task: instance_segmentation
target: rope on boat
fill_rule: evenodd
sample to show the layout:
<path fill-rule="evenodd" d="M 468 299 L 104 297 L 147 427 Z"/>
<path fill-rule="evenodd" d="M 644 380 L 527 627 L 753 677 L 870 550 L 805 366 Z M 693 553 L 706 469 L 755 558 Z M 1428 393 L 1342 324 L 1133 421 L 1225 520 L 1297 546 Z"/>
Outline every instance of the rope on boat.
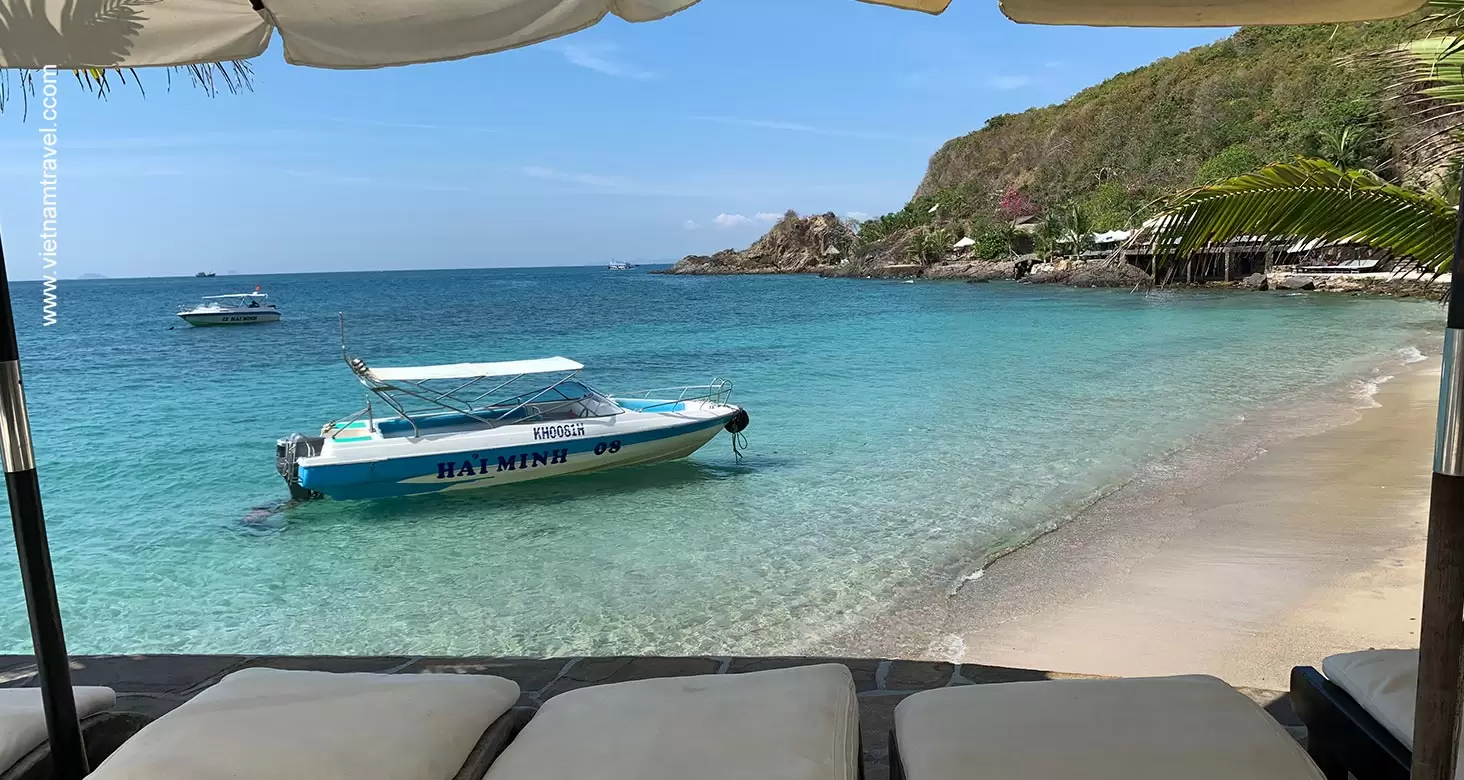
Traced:
<path fill-rule="evenodd" d="M 735 458 L 738 464 L 742 463 L 743 457 L 740 450 L 748 446 L 746 437 L 743 432 L 750 423 L 750 417 L 744 409 L 738 409 L 736 413 L 727 421 L 724 427 L 732 436 L 732 445 Z"/>

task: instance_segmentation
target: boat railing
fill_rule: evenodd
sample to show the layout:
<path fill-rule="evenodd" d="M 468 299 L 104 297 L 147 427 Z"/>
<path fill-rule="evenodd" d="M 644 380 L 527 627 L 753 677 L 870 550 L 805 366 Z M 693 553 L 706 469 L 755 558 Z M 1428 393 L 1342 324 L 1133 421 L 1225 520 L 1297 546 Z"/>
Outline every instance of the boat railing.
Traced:
<path fill-rule="evenodd" d="M 376 428 L 371 404 L 369 399 L 366 406 L 361 410 L 349 416 L 330 421 L 322 427 L 322 436 L 333 439 L 352 424 L 364 417 L 368 418 L 368 431 L 375 433 Z"/>
<path fill-rule="evenodd" d="M 658 388 L 625 394 L 618 394 L 616 398 L 631 400 L 656 400 L 662 403 L 640 407 L 639 411 L 652 411 L 661 406 L 673 406 L 688 401 L 708 401 L 719 404 L 727 404 L 732 390 L 732 381 L 719 377 L 708 384 Z"/>

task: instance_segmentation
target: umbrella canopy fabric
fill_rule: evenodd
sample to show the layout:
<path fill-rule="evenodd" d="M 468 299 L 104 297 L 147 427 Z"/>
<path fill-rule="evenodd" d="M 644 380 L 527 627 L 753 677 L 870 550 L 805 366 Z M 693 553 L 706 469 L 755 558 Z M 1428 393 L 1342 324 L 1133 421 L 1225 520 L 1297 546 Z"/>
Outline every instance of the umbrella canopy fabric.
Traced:
<path fill-rule="evenodd" d="M 50 65 L 61 68 L 174 66 L 243 60 L 263 54 L 275 29 L 279 31 L 289 63 L 341 69 L 370 68 L 457 59 L 535 44 L 591 27 L 610 14 L 632 23 L 659 20 L 694 5 L 699 0 L 0 0 L 0 67 L 37 68 Z M 1163 0 L 1001 0 L 1002 11 L 1016 21 L 1055 24 L 1162 26 L 1228 26 L 1240 24 L 1285 24 L 1373 19 L 1404 14 L 1416 9 L 1423 0 Z M 869 3 L 940 14 L 951 0 L 860 0 Z"/>
<path fill-rule="evenodd" d="M 172 66 L 243 60 L 263 54 L 275 29 L 281 34 L 287 62 L 327 68 L 370 68 L 457 59 L 535 44 L 591 27 L 612 14 L 631 23 L 661 19 L 696 4 L 697 0 L 0 0 L 0 67 L 40 68 L 47 65 L 63 68 Z M 935 13 L 943 12 L 950 0 L 862 0 L 867 2 Z"/>

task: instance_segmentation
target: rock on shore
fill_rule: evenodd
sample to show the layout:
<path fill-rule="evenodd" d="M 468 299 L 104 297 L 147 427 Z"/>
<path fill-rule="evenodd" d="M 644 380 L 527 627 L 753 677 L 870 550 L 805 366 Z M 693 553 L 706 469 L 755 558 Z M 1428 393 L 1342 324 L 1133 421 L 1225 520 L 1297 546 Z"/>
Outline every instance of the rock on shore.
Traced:
<path fill-rule="evenodd" d="M 856 240 L 852 229 L 831 212 L 804 218 L 790 210 L 768 233 L 743 251 L 727 249 L 710 256 L 688 256 L 663 273 L 676 274 L 742 274 L 811 273 L 830 265 L 837 265 L 853 248 Z"/>
<path fill-rule="evenodd" d="M 1302 274 L 1282 272 L 1272 272 L 1267 278 L 1270 288 L 1280 290 L 1314 290 L 1327 292 L 1408 297 L 1438 298 L 1448 289 L 1448 275 L 1436 278 L 1414 274 L 1402 275 L 1387 273 L 1344 274 Z"/>
<path fill-rule="evenodd" d="M 1091 262 L 1073 270 L 1067 281 L 1070 286 L 1079 287 L 1113 287 L 1130 288 L 1149 285 L 1152 280 L 1146 272 L 1126 262 Z"/>

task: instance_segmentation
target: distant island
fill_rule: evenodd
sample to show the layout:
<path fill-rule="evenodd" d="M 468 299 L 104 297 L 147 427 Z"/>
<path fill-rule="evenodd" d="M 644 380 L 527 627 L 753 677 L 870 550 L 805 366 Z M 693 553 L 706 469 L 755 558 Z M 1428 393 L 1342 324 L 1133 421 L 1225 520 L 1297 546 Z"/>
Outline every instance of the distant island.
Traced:
<path fill-rule="evenodd" d="M 94 273 L 84 273 L 76 277 L 80 280 L 85 280 L 108 279 L 105 275 Z"/>

